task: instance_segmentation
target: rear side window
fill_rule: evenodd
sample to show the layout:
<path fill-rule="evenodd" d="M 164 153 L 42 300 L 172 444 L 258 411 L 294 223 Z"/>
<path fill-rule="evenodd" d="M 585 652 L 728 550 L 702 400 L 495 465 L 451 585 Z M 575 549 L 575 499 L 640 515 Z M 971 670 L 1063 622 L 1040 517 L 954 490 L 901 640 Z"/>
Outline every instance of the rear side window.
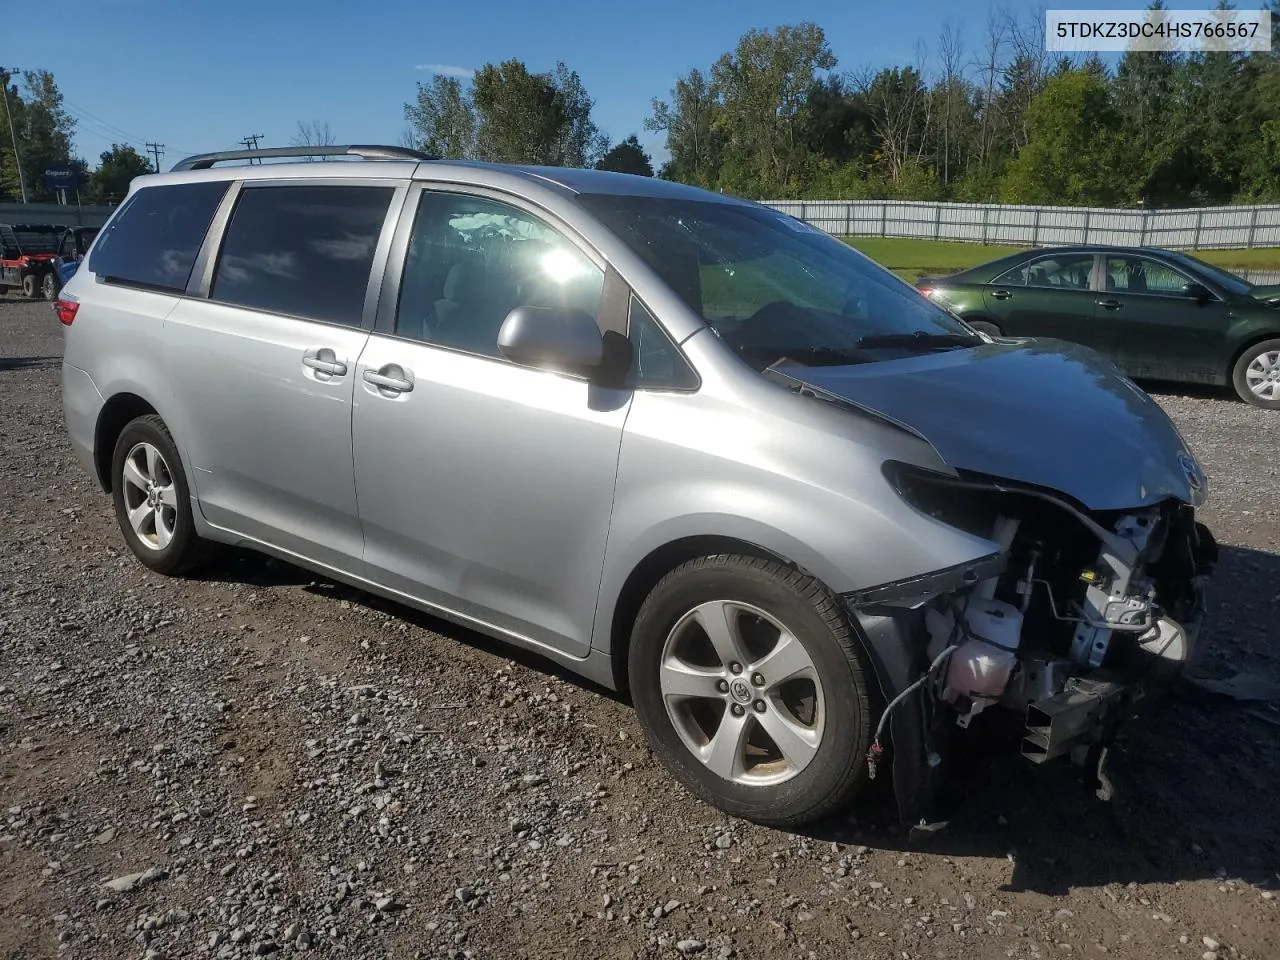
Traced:
<path fill-rule="evenodd" d="M 297 186 L 246 187 L 241 194 L 226 231 L 210 294 L 212 300 L 248 308 L 359 327 L 377 242 L 394 192 L 391 186 Z"/>
<path fill-rule="evenodd" d="M 105 281 L 165 291 L 180 292 L 185 290 L 192 268 L 215 212 L 228 187 L 228 181 L 206 181 L 141 188 L 133 194 L 102 234 L 89 261 L 89 270 Z"/>

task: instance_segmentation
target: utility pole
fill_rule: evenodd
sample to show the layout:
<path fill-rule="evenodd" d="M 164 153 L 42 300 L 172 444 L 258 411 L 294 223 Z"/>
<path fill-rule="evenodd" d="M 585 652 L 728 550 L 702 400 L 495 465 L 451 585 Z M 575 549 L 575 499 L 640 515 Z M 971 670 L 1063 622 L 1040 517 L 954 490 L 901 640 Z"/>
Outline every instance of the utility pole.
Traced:
<path fill-rule="evenodd" d="M 248 135 L 240 141 L 245 147 L 246 149 L 259 150 L 258 141 L 265 135 L 259 134 L 251 134 L 253 135 Z M 252 164 L 254 160 L 250 159 L 250 163 Z"/>
<path fill-rule="evenodd" d="M 148 142 L 145 145 L 147 152 L 151 154 L 154 158 L 154 166 L 156 174 L 160 172 L 160 159 L 165 151 L 165 144 Z"/>
<path fill-rule="evenodd" d="M 8 86 L 9 78 L 18 72 L 19 68 L 14 67 L 10 71 L 0 67 L 0 86 L 3 90 L 3 95 L 8 123 L 10 129 L 15 161 L 18 173 L 21 197 L 22 203 L 26 204 L 28 201 L 21 161 L 16 136 L 13 118 L 8 97 Z"/>

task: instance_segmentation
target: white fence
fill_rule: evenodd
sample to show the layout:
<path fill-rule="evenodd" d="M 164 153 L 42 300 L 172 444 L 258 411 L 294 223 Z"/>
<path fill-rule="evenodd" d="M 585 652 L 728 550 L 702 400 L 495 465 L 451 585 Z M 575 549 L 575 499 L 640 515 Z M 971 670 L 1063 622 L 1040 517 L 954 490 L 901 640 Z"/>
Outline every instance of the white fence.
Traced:
<path fill-rule="evenodd" d="M 1030 246 L 1092 244 L 1194 248 L 1240 248 L 1280 246 L 1280 205 L 1148 210 L 864 200 L 860 201 L 766 201 L 767 205 L 835 235 L 916 238 Z"/>

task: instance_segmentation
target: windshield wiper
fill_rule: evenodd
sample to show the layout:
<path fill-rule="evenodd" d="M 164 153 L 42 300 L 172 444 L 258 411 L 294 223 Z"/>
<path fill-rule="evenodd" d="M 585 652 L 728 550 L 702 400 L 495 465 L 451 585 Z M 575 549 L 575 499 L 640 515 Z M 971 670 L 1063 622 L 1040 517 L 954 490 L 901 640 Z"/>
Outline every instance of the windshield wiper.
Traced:
<path fill-rule="evenodd" d="M 948 349 L 972 346 L 983 341 L 979 336 L 970 334 L 932 333 L 922 331 L 909 333 L 878 334 L 861 337 L 855 344 L 856 348 L 868 349 L 886 347 L 898 347 L 932 349 Z"/>
<path fill-rule="evenodd" d="M 788 349 L 777 349 L 778 358 L 769 366 L 773 367 L 789 361 L 806 366 L 851 364 L 871 362 L 872 358 L 859 346 L 837 348 L 838 347 L 796 347 Z M 767 352 L 760 349 L 759 353 L 763 354 Z M 775 352 L 771 349 L 768 353 Z"/>

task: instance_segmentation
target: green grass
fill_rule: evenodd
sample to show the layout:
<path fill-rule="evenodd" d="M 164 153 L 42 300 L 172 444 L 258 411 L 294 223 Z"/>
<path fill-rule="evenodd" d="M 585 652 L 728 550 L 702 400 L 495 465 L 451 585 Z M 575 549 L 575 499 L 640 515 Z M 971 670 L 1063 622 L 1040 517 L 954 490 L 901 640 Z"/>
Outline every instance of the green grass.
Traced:
<path fill-rule="evenodd" d="M 1007 245 L 987 245 L 918 239 L 846 237 L 847 242 L 884 266 L 911 282 L 923 274 L 956 272 L 1026 248 Z M 1280 248 L 1258 248 L 1245 250 L 1206 250 L 1190 251 L 1202 260 L 1232 270 L 1280 270 Z"/>

